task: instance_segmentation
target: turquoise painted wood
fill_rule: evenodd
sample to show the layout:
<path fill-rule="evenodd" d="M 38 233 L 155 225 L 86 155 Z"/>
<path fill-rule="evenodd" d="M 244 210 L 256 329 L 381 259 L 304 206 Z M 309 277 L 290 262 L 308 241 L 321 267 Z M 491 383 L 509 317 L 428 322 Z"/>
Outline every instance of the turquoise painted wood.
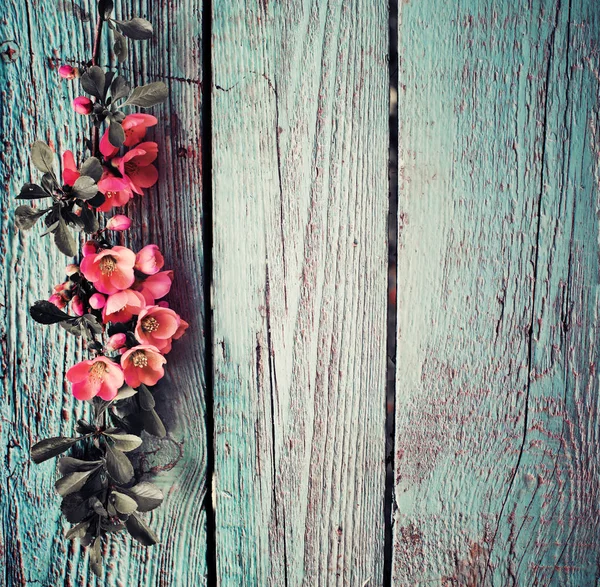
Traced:
<path fill-rule="evenodd" d="M 217 573 L 221 585 L 381 585 L 383 580 L 387 249 L 388 171 L 388 15 L 386 2 L 293 0 L 285 2 L 215 0 L 213 7 L 213 260 L 215 472 L 212 497 L 216 514 Z"/>
<path fill-rule="evenodd" d="M 600 521 L 598 339 L 599 228 L 598 213 L 600 136 L 598 126 L 600 4 L 592 0 L 489 0 L 440 3 L 430 0 L 402 3 L 399 27 L 399 194 L 397 378 L 394 543 L 394 581 L 396 585 L 597 586 Z"/>
<path fill-rule="evenodd" d="M 76 419 L 85 415 L 81 403 L 74 401 L 64 381 L 66 370 L 81 357 L 81 347 L 60 329 L 38 327 L 26 314 L 29 303 L 48 296 L 52 286 L 63 278 L 60 268 L 66 260 L 37 231 L 18 233 L 14 226 L 15 195 L 21 184 L 37 173 L 28 163 L 28 145 L 37 139 L 47 140 L 57 151 L 81 149 L 82 121 L 69 107 L 77 85 L 59 80 L 56 64 L 90 59 L 96 3 L 46 0 L 9 1 L 0 4 L 0 42 L 13 39 L 21 53 L 14 63 L 0 62 L 1 209 L 0 222 L 0 378 L 0 560 L 0 585 L 13 586 L 30 585 L 193 586 L 205 584 L 205 516 L 201 506 L 205 488 L 204 371 L 202 282 L 203 278 L 201 171 L 201 0 L 176 3 L 143 1 L 115 2 L 117 16 L 147 16 L 159 34 L 153 41 L 136 45 L 124 70 L 137 84 L 162 78 L 170 88 L 170 101 L 156 112 L 160 122 L 152 134 L 159 144 L 160 184 L 128 210 L 140 228 L 129 241 L 133 247 L 156 241 L 164 252 L 167 265 L 176 271 L 176 282 L 169 298 L 172 306 L 189 320 L 192 327 L 169 356 L 167 374 L 158 397 L 158 409 L 169 428 L 166 440 L 147 444 L 149 450 L 159 449 L 143 466 L 167 495 L 163 506 L 148 516 L 163 544 L 147 550 L 123 535 L 111 539 L 106 555 L 107 578 L 97 582 L 92 576 L 84 549 L 63 539 L 68 525 L 60 519 L 59 500 L 52 487 L 56 478 L 53 461 L 37 466 L 29 462 L 29 448 L 42 437 L 72 433 Z M 92 16 L 81 20 L 82 11 Z"/>

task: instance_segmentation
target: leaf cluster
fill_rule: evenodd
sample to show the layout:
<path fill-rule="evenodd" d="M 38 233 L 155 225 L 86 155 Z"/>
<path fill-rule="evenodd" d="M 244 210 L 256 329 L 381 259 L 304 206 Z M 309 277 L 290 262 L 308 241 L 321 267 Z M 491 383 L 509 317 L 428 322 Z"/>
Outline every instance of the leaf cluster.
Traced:
<path fill-rule="evenodd" d="M 72 233 L 68 230 L 69 226 L 90 234 L 98 231 L 98 222 L 94 213 L 87 204 L 95 205 L 99 194 L 97 183 L 102 175 L 102 165 L 96 157 L 88 157 L 80 167 L 80 176 L 72 186 L 59 184 L 55 168 L 55 154 L 47 144 L 38 140 L 31 146 L 31 161 L 34 167 L 43 174 L 39 185 L 32 183 L 25 183 L 16 199 L 23 200 L 52 200 L 47 208 L 34 208 L 29 205 L 20 205 L 15 211 L 15 223 L 20 230 L 29 230 L 43 217 L 46 229 L 43 235 L 52 234 L 57 247 L 65 255 L 73 257 L 76 253 L 76 245 Z"/>
<path fill-rule="evenodd" d="M 102 576 L 101 554 L 101 542 L 104 535 L 126 529 L 133 538 L 147 546 L 158 543 L 158 539 L 140 514 L 157 508 L 163 502 L 163 493 L 150 482 L 136 480 L 135 470 L 129 455 L 142 446 L 142 438 L 119 425 L 111 426 L 104 425 L 107 412 L 114 422 L 123 422 L 115 413 L 120 405 L 127 402 L 131 413 L 131 401 L 140 391 L 125 385 L 112 402 L 94 399 L 94 423 L 79 419 L 76 429 L 78 437 L 56 437 L 43 440 L 34 445 L 31 452 L 32 460 L 38 464 L 72 449 L 80 449 L 76 456 L 63 456 L 58 463 L 59 477 L 55 484 L 56 491 L 62 497 L 61 510 L 66 520 L 75 525 L 67 532 L 67 539 L 79 538 L 84 546 L 91 546 L 91 568 L 97 575 Z M 144 386 L 142 393 L 151 397 L 151 392 Z M 147 397 L 142 402 L 151 402 Z"/>
<path fill-rule="evenodd" d="M 80 79 L 82 90 L 96 99 L 92 113 L 94 125 L 99 128 L 106 121 L 109 125 L 109 141 L 116 147 L 121 147 L 125 140 L 125 134 L 121 125 L 126 115 L 121 108 L 131 106 L 137 106 L 143 108 L 149 108 L 165 101 L 168 96 L 168 90 L 166 85 L 160 81 L 137 87 L 132 90 L 128 81 L 122 76 L 110 71 L 106 71 L 95 65 L 91 65 L 82 75 Z"/>

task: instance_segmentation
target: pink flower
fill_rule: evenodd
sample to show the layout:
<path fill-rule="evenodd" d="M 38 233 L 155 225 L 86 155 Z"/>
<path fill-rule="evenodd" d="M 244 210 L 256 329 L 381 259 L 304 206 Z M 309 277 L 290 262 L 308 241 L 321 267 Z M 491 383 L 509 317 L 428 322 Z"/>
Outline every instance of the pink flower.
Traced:
<path fill-rule="evenodd" d="M 122 333 L 118 333 L 111 336 L 108 341 L 106 347 L 108 350 L 113 351 L 118 350 L 124 347 L 126 343 L 126 338 L 127 340 L 126 334 Z"/>
<path fill-rule="evenodd" d="M 73 99 L 73 107 L 76 112 L 83 115 L 89 115 L 92 111 L 93 103 L 90 99 L 86 97 L 81 96 Z"/>
<path fill-rule="evenodd" d="M 113 163 L 119 170 L 124 179 L 128 181 L 130 189 L 134 192 L 141 195 L 143 194 L 143 188 L 148 188 L 154 185 L 158 179 L 158 172 L 153 163 L 157 157 L 158 147 L 155 142 L 144 142 L 129 151 L 122 157 L 113 159 Z"/>
<path fill-rule="evenodd" d="M 66 302 L 62 296 L 56 293 L 52 295 L 51 295 L 48 301 L 53 304 L 60 309 L 64 309 L 66 306 Z"/>
<path fill-rule="evenodd" d="M 153 275 L 159 272 L 164 265 L 164 259 L 159 250 L 157 245 L 152 244 L 144 247 L 137 253 L 136 258 L 135 269 L 147 275 Z"/>
<path fill-rule="evenodd" d="M 177 333 L 181 325 L 182 320 L 173 310 L 156 306 L 152 306 L 144 309 L 140 312 L 135 330 L 136 339 L 143 344 L 155 346 L 162 354 L 166 354 L 171 351 L 172 340 Z"/>
<path fill-rule="evenodd" d="M 124 145 L 128 147 L 134 146 L 141 142 L 145 137 L 146 133 L 148 127 L 156 125 L 158 121 L 154 116 L 140 113 L 134 113 L 126 116 L 122 123 L 122 126 L 125 133 L 125 140 Z M 107 158 L 112 158 L 117 154 L 119 149 L 110 143 L 108 129 L 104 134 L 100 142 L 100 152 Z"/>
<path fill-rule="evenodd" d="M 80 177 L 80 173 L 77 168 L 73 154 L 69 149 L 63 153 L 63 181 L 66 185 L 73 186 L 76 180 Z"/>
<path fill-rule="evenodd" d="M 101 293 L 112 294 L 128 288 L 133 284 L 135 279 L 134 274 L 135 253 L 126 247 L 116 246 L 110 249 L 106 249 L 94 254 L 90 254 L 84 257 L 80 266 L 81 271 L 87 280 L 92 282 L 97 290 Z"/>
<path fill-rule="evenodd" d="M 89 302 L 91 308 L 98 310 L 103 308 L 104 307 L 106 303 L 106 299 L 104 295 L 97 293 L 95 293 L 90 297 Z"/>
<path fill-rule="evenodd" d="M 75 398 L 82 400 L 89 400 L 96 396 L 108 401 L 112 400 L 117 394 L 118 390 L 124 383 L 124 375 L 121 367 L 103 356 L 99 356 L 92 360 L 85 360 L 70 368 L 67 373 L 67 378 L 72 384 L 72 392 Z"/>
<path fill-rule="evenodd" d="M 60 77 L 64 79 L 71 80 L 75 78 L 77 73 L 75 69 L 72 66 L 64 64 L 66 65 L 61 65 L 58 70 Z"/>
<path fill-rule="evenodd" d="M 88 241 L 83 245 L 82 249 L 82 253 L 84 257 L 91 255 L 96 253 L 98 249 L 97 244 L 95 241 Z"/>
<path fill-rule="evenodd" d="M 108 297 L 105 307 L 103 309 L 103 323 L 114 322 L 128 322 L 134 315 L 138 315 L 145 306 L 145 299 L 139 292 L 129 289 L 127 289 L 113 294 Z"/>
<path fill-rule="evenodd" d="M 180 319 L 180 323 L 179 327 L 177 331 L 174 335 L 173 337 L 176 341 L 177 340 L 182 337 L 185 332 L 189 327 L 189 323 L 188 323 L 182 319 Z"/>
<path fill-rule="evenodd" d="M 173 270 L 160 272 L 150 276 L 140 283 L 136 284 L 135 289 L 141 292 L 145 299 L 147 305 L 154 305 L 155 301 L 167 295 L 170 291 L 173 280 Z"/>
<path fill-rule="evenodd" d="M 105 172 L 97 185 L 100 192 L 105 196 L 105 200 L 102 205 L 97 208 L 104 213 L 110 211 L 114 207 L 120 207 L 126 205 L 133 196 L 133 193 L 129 187 L 129 182 L 122 178 L 117 177 Z"/>
<path fill-rule="evenodd" d="M 164 375 L 164 370 L 163 366 L 167 361 L 160 353 L 156 347 L 149 345 L 139 345 L 128 350 L 122 356 L 121 361 L 126 383 L 134 388 L 139 387 L 141 383 L 152 386 L 156 384 Z"/>
<path fill-rule="evenodd" d="M 129 229 L 132 223 L 131 219 L 124 215 L 114 215 L 108 222 L 106 228 L 113 231 L 123 231 Z"/>
<path fill-rule="evenodd" d="M 83 303 L 79 297 L 80 296 L 74 296 L 71 301 L 71 307 L 74 313 L 79 316 L 84 316 L 82 315 L 86 312 L 85 311 Z"/>

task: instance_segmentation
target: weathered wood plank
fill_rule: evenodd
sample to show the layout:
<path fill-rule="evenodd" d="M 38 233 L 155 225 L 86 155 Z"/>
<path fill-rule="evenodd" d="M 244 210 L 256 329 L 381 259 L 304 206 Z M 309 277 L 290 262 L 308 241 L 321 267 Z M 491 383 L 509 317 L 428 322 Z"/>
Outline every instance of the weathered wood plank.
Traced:
<path fill-rule="evenodd" d="M 600 6 L 591 0 L 551 1 L 487 1 L 459 3 L 412 2 L 402 5 L 399 29 L 399 135 L 400 151 L 396 452 L 396 503 L 393 575 L 397 585 L 591 585 L 597 583 L 600 480 L 598 476 L 598 243 L 598 41 Z"/>
<path fill-rule="evenodd" d="M 164 252 L 167 265 L 176 271 L 176 280 L 168 301 L 192 324 L 186 336 L 170 353 L 167 374 L 158 397 L 158 408 L 169 429 L 168 439 L 147 445 L 160 451 L 145 464 L 166 494 L 165 504 L 149 517 L 163 544 L 147 550 L 123 535 L 112 539 L 107 554 L 108 578 L 97 583 L 88 568 L 87 557 L 77 543 L 71 545 L 64 540 L 65 522 L 60 519 L 59 500 L 54 492 L 54 463 L 36 466 L 29 462 L 29 446 L 40 438 L 60 433 L 71 434 L 77 418 L 83 415 L 82 403 L 74 401 L 64 381 L 65 371 L 81 357 L 81 347 L 59 329 L 41 328 L 27 316 L 27 307 L 34 300 L 47 297 L 51 287 L 61 279 L 65 260 L 36 230 L 26 235 L 15 232 L 13 215 L 17 187 L 29 180 L 28 145 L 36 139 L 49 139 L 57 151 L 82 149 L 83 119 L 72 112 L 70 104 L 78 85 L 62 82 L 50 64 L 55 60 L 89 60 L 96 2 L 81 2 L 81 7 L 93 16 L 89 22 L 82 22 L 72 2 L 37 1 L 4 3 L 1 10 L 0 39 L 16 39 L 22 54 L 15 63 L 1 65 L 0 133 L 3 143 L 1 167 L 2 186 L 0 307 L 2 344 L 0 415 L 0 444 L 7 449 L 0 468 L 0 551 L 3 562 L 2 580 L 8 585 L 202 585 L 205 577 L 205 518 L 201 507 L 205 477 L 204 380 L 201 205 L 201 0 L 190 0 L 176 5 L 146 1 L 116 3 L 117 16 L 143 15 L 153 23 L 157 38 L 131 47 L 131 58 L 124 68 L 137 84 L 162 78 L 170 88 L 170 101 L 156 112 L 160 122 L 152 134 L 159 144 L 160 184 L 128 210 L 140 228 L 129 241 L 134 248 L 155 241 Z"/>
<path fill-rule="evenodd" d="M 213 114 L 215 466 L 214 493 L 217 527 L 217 566 L 221 585 L 380 585 L 383 578 L 383 533 L 386 311 L 388 98 L 387 45 L 387 10 L 386 3 L 294 0 L 280 4 L 253 0 L 237 3 L 215 0 L 213 24 Z"/>

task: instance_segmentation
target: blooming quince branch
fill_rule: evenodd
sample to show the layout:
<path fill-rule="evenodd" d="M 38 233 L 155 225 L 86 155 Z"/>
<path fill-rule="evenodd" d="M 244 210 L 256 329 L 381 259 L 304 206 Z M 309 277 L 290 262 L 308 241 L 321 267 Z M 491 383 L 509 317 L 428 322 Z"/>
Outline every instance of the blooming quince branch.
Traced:
<path fill-rule="evenodd" d="M 73 100 L 73 111 L 90 119 L 92 133 L 86 146 L 91 153 L 78 164 L 74 152 L 63 152 L 61 174 L 56 172 L 54 151 L 41 140 L 34 143 L 31 150 L 32 165 L 42 174 L 40 182 L 24 184 L 17 199 L 51 201 L 47 207 L 19 206 L 15 212 L 15 223 L 22 230 L 30 230 L 41 218 L 61 253 L 79 259 L 65 268 L 66 279 L 54 288 L 48 300 L 37 301 L 30 309 L 31 318 L 44 325 L 57 324 L 71 334 L 84 338 L 90 357 L 71 367 L 66 374 L 75 398 L 93 404 L 93 419 L 77 421 L 75 437 L 55 437 L 40 441 L 32 447 L 32 460 L 38 464 L 74 448 L 77 456 L 63 456 L 57 465 L 61 476 L 56 483 L 64 516 L 73 525 L 66 538 L 79 538 L 90 550 L 90 567 L 98 576 L 102 576 L 102 542 L 107 534 L 124 530 L 144 545 L 153 545 L 159 540 L 140 514 L 158 507 L 164 499 L 161 490 L 137 477 L 129 455 L 142 445 L 141 431 L 160 437 L 167 433 L 156 411 L 152 388 L 164 375 L 165 356 L 189 326 L 163 299 L 169 292 L 174 278 L 173 271 L 164 270 L 164 257 L 156 244 L 148 244 L 138 251 L 112 244 L 110 234 L 130 229 L 131 219 L 121 213 L 113 213 L 156 183 L 158 143 L 145 139 L 149 129 L 157 124 L 157 118 L 149 114 L 123 111 L 132 107 L 149 108 L 167 99 L 167 88 L 161 81 L 133 88 L 120 73 L 98 67 L 102 30 L 105 23 L 114 35 L 113 51 L 120 63 L 127 58 L 127 39 L 144 40 L 152 36 L 152 26 L 146 19 L 114 20 L 112 0 L 100 0 L 92 59 L 78 68 L 62 64 L 58 74 L 66 80 L 78 80 L 84 93 Z M 71 229 L 89 235 L 79 253 Z M 113 214 L 105 223 L 102 217 L 105 213 Z"/>

